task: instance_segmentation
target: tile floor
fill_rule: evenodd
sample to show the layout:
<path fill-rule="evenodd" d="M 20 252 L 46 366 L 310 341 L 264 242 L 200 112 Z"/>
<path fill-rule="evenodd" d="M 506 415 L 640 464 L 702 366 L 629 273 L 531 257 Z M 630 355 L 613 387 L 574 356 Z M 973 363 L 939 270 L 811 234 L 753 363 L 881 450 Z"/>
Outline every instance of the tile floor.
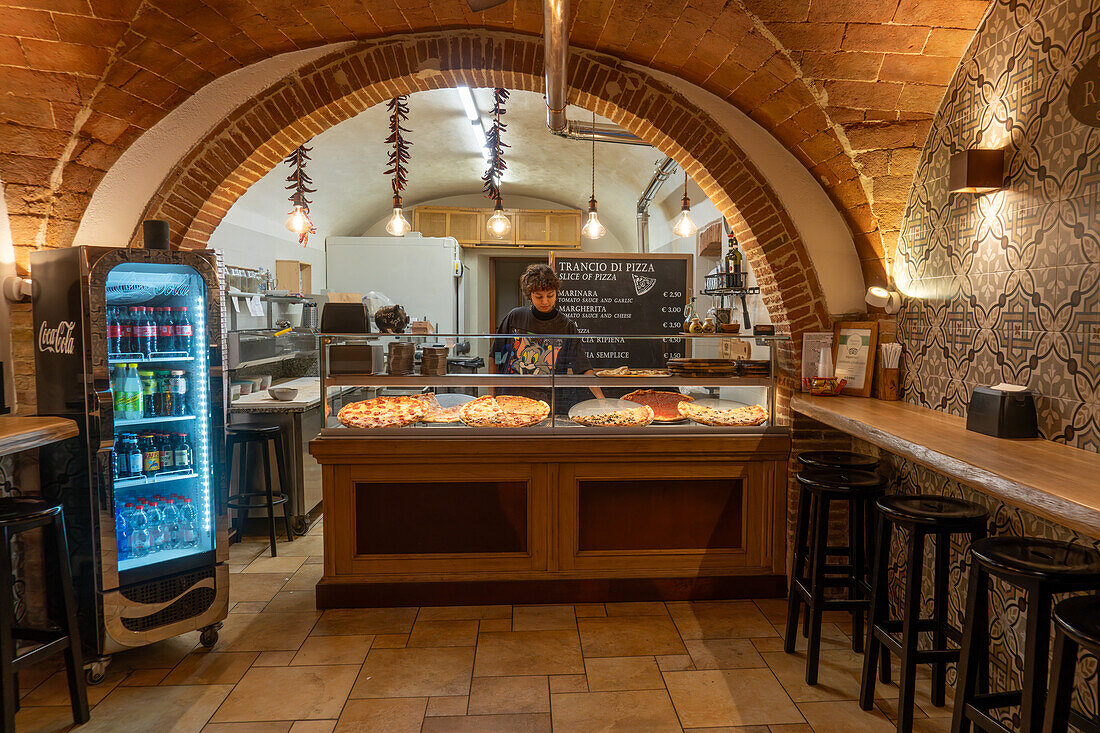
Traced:
<path fill-rule="evenodd" d="M 786 602 L 772 599 L 755 601 L 406 608 L 317 611 L 311 589 L 321 574 L 320 526 L 305 537 L 279 548 L 279 558 L 268 558 L 265 543 L 248 541 L 231 547 L 231 609 L 215 649 L 205 650 L 194 633 L 114 657 L 105 682 L 89 689 L 92 718 L 80 731 L 209 733 L 482 732 L 521 733 L 552 730 L 558 733 L 700 731 L 750 733 L 840 733 L 893 731 L 897 688 L 880 686 L 876 710 L 864 713 L 857 705 L 861 657 L 851 652 L 843 616 L 833 615 L 825 625 L 819 686 L 803 684 L 804 640 L 795 655 L 783 654 L 781 634 Z M 16 721 L 19 733 L 62 732 L 72 727 L 63 674 L 52 666 L 28 670 L 21 675 L 22 708 Z M 929 705 L 927 677 L 919 685 L 916 733 L 948 731 L 950 710 Z"/>

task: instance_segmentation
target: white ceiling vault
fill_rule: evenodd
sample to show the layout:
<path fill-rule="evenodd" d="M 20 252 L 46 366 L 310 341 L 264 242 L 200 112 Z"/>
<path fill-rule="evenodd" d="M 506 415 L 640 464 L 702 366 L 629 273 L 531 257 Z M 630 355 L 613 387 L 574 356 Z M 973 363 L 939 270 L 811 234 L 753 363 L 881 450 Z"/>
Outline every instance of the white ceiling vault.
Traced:
<path fill-rule="evenodd" d="M 311 216 L 320 234 L 331 236 L 360 236 L 393 208 L 390 178 L 384 175 L 387 160 L 388 110 L 381 103 L 317 136 L 308 144 L 312 149 L 308 172 L 317 191 L 312 195 Z M 591 186 L 591 144 L 555 137 L 546 130 L 544 98 L 536 93 L 515 91 L 508 100 L 504 139 L 507 170 L 502 187 L 506 208 L 509 195 L 537 198 L 574 208 L 586 210 Z M 412 142 L 408 187 L 403 196 L 405 208 L 437 199 L 481 193 L 485 162 L 457 91 L 446 89 L 411 94 L 407 139 Z M 618 240 L 631 246 L 636 240 L 636 202 L 662 154 L 649 146 L 597 143 L 597 195 L 601 220 Z M 284 186 L 289 167 L 281 164 L 248 189 L 226 216 L 225 221 L 251 227 L 258 219 L 283 224 L 290 206 Z M 491 90 L 473 90 L 486 126 L 490 123 Z M 592 113 L 574 108 L 570 115 L 588 121 Z M 662 195 L 677 186 L 670 181 Z M 486 198 L 483 205 L 489 209 L 493 204 Z"/>

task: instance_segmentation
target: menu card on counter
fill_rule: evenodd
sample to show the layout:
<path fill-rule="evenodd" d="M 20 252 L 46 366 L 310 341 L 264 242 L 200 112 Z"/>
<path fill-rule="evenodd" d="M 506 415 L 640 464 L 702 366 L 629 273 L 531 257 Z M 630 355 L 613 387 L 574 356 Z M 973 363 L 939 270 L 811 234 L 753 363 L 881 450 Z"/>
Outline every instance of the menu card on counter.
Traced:
<path fill-rule="evenodd" d="M 582 333 L 635 335 L 678 334 L 682 331 L 684 305 L 692 296 L 692 254 L 555 253 L 550 263 L 561 280 L 557 303 L 559 310 L 574 322 Z M 588 355 L 594 369 L 609 368 L 627 365 L 640 368 L 663 368 L 668 359 L 685 355 L 685 341 L 680 338 L 666 338 L 661 342 L 625 339 L 605 336 L 585 340 Z"/>

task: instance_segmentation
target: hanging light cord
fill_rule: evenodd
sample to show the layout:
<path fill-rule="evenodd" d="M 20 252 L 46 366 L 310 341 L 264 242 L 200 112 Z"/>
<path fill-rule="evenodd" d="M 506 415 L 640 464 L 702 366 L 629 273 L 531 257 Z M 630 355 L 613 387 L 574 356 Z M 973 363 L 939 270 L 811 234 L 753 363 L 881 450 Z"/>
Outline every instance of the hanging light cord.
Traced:
<path fill-rule="evenodd" d="M 595 119 L 595 113 L 593 109 L 592 114 L 592 126 L 591 130 L 592 148 L 591 154 L 592 164 L 592 174 L 591 197 L 594 201 L 595 179 L 595 158 L 596 142 Z"/>

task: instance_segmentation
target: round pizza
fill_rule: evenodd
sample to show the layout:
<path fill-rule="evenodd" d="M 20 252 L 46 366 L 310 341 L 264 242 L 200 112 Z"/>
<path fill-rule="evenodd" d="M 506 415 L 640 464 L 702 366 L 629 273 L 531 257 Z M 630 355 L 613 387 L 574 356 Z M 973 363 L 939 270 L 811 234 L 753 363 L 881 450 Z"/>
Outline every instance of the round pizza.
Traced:
<path fill-rule="evenodd" d="M 338 413 L 337 417 L 341 424 L 351 428 L 379 428 L 408 426 L 422 420 L 428 412 L 428 404 L 416 396 L 382 396 L 345 405 Z"/>
<path fill-rule="evenodd" d="M 459 411 L 460 405 L 455 405 L 451 407 L 442 407 L 434 393 L 424 393 L 416 397 L 428 405 L 428 411 L 421 421 L 425 423 L 456 423 L 460 422 Z"/>
<path fill-rule="evenodd" d="M 769 416 L 768 411 L 763 407 L 759 405 L 740 407 L 718 407 L 692 402 L 682 402 L 677 405 L 678 413 L 695 422 L 710 426 L 755 426 L 760 425 L 767 421 Z"/>
<path fill-rule="evenodd" d="M 497 396 L 485 395 L 459 406 L 459 416 L 462 422 L 471 427 L 503 427 L 508 428 L 525 427 L 539 423 L 548 417 L 550 409 L 546 402 L 516 395 L 503 395 Z"/>
<path fill-rule="evenodd" d="M 637 369 L 624 366 L 610 369 L 599 370 L 595 372 L 596 376 L 601 378 L 646 377 L 668 377 L 672 376 L 672 372 L 666 369 L 651 369 L 639 368 Z"/>
<path fill-rule="evenodd" d="M 660 423 L 680 422 L 685 419 L 678 409 L 678 405 L 682 402 L 689 402 L 694 401 L 694 397 L 677 392 L 663 391 L 648 389 L 639 389 L 624 395 L 621 399 L 649 406 L 653 412 L 653 421 Z"/>
<path fill-rule="evenodd" d="M 593 427 L 642 427 L 650 424 L 654 418 L 654 410 L 647 405 L 641 405 L 636 408 L 614 409 L 603 412 L 578 413 L 570 416 L 571 420 L 580 424 Z"/>

